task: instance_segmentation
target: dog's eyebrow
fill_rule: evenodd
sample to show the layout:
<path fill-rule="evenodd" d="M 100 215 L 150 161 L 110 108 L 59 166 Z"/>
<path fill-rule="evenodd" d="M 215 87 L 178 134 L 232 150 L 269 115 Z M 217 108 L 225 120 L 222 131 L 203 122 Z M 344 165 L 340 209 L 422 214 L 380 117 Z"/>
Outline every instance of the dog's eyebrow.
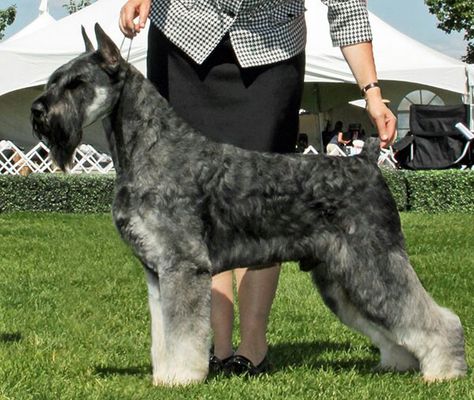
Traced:
<path fill-rule="evenodd" d="M 73 83 L 79 83 L 84 81 L 84 77 L 81 75 L 74 75 L 76 76 L 71 76 L 66 79 L 65 80 L 63 84 L 65 85 L 63 86 L 68 86 L 72 84 Z"/>
<path fill-rule="evenodd" d="M 53 74 L 47 84 L 48 88 L 49 87 L 53 85 L 59 85 L 62 87 L 66 87 L 71 85 L 71 83 L 80 82 L 84 81 L 84 75 L 80 74 L 76 75 L 69 75 Z"/>
<path fill-rule="evenodd" d="M 61 67 L 52 74 L 49 79 L 47 85 L 48 87 L 52 85 L 57 84 L 64 86 L 68 84 L 73 81 L 81 80 L 85 80 L 84 77 L 84 68 L 78 68 L 75 73 L 69 73 L 67 68 L 68 64 Z"/>

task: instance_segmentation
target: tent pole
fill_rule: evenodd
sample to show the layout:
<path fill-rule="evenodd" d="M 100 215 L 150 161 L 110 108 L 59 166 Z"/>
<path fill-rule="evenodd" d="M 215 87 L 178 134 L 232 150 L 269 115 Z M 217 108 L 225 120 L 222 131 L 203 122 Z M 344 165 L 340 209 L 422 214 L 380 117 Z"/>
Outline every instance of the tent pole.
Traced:
<path fill-rule="evenodd" d="M 470 82 L 469 85 L 469 99 L 468 97 L 469 103 L 469 129 L 474 132 L 474 82 Z"/>
<path fill-rule="evenodd" d="M 467 79 L 467 99 L 466 104 L 468 104 L 469 121 L 469 130 L 474 131 L 474 65 L 467 65 L 466 69 Z"/>

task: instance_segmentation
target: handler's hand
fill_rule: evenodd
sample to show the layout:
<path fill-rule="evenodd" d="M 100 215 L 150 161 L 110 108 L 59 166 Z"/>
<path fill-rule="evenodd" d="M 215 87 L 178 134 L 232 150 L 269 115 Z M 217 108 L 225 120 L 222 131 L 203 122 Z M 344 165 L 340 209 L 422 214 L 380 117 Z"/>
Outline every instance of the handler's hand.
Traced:
<path fill-rule="evenodd" d="M 151 0 L 128 0 L 126 4 L 122 8 L 120 12 L 119 25 L 120 29 L 125 36 L 129 38 L 132 38 L 144 28 L 146 21 L 148 17 L 151 3 Z M 134 19 L 139 16 L 138 23 L 134 23 Z"/>
<path fill-rule="evenodd" d="M 381 96 L 370 96 L 368 92 L 367 101 L 367 111 L 370 117 L 376 126 L 381 143 L 381 147 L 388 147 L 395 141 L 397 133 L 396 129 L 397 119 L 383 101 Z"/>

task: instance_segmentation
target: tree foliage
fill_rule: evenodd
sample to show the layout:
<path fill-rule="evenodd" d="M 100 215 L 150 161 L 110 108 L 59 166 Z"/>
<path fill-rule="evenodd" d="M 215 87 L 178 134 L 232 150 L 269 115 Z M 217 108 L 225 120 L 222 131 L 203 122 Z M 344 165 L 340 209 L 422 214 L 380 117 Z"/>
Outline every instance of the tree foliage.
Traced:
<path fill-rule="evenodd" d="M 14 5 L 2 10 L 0 10 L 0 40 L 2 39 L 4 35 L 3 33 L 7 26 L 11 25 L 14 21 L 16 16 L 16 6 Z"/>
<path fill-rule="evenodd" d="M 439 21 L 438 27 L 448 33 L 455 31 L 461 32 L 463 29 L 465 33 L 464 36 L 468 42 L 467 53 L 463 60 L 469 63 L 474 63 L 474 5 L 473 0 L 425 0 L 425 2 L 429 8 L 429 11 L 437 17 Z"/>
<path fill-rule="evenodd" d="M 85 7 L 89 6 L 93 1 L 94 0 L 69 0 L 68 3 L 63 5 L 63 7 L 65 7 L 69 13 L 70 14 L 72 14 L 80 10 Z"/>

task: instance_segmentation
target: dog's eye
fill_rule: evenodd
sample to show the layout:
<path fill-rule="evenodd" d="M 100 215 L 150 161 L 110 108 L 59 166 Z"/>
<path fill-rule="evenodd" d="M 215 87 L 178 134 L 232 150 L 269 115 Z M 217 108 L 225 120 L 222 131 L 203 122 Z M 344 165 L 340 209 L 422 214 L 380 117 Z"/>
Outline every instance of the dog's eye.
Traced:
<path fill-rule="evenodd" d="M 76 89 L 79 86 L 85 82 L 83 80 L 79 78 L 76 78 L 70 81 L 65 85 L 67 89 L 72 90 Z"/>

